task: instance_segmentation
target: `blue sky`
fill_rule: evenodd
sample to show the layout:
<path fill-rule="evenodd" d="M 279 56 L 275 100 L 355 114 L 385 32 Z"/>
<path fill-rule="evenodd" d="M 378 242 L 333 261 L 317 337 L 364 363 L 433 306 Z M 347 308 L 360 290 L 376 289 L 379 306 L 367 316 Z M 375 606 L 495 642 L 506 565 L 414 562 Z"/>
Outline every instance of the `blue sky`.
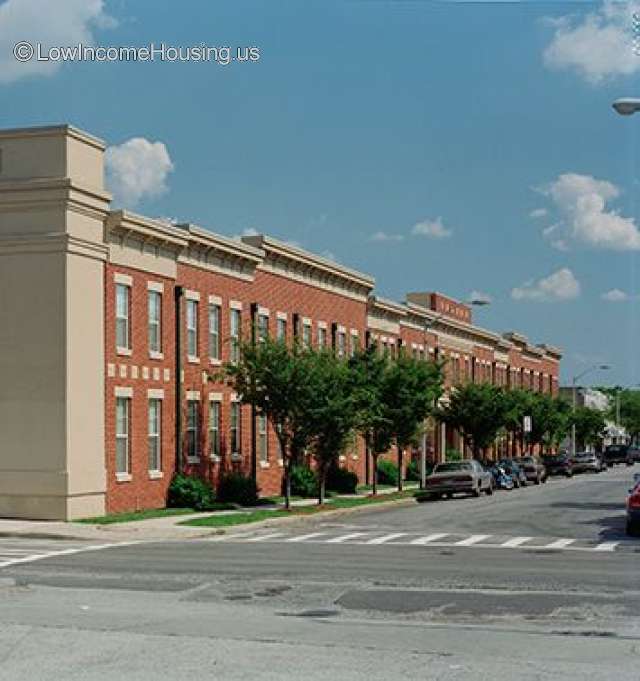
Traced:
<path fill-rule="evenodd" d="M 231 236 L 252 230 L 268 232 L 376 276 L 379 294 L 401 300 L 408 290 L 438 290 L 463 299 L 476 290 L 491 296 L 493 305 L 476 311 L 476 322 L 497 330 L 519 329 L 536 342 L 546 341 L 564 348 L 563 380 L 596 362 L 612 363 L 604 383 L 639 384 L 640 283 L 636 267 L 640 250 L 638 161 L 640 116 L 621 118 L 609 106 L 617 96 L 640 93 L 640 57 L 632 53 L 632 6 L 627 3 L 575 2 L 482 3 L 349 1 L 172 3 L 147 0 L 66 0 L 55 4 L 38 0 L 0 1 L 0 106 L 3 127 L 71 121 L 110 143 L 110 177 L 119 201 L 144 214 L 190 220 Z M 64 45 L 141 46 L 148 44 L 258 46 L 261 58 L 256 63 L 121 63 L 17 64 L 10 53 L 18 40 Z"/>

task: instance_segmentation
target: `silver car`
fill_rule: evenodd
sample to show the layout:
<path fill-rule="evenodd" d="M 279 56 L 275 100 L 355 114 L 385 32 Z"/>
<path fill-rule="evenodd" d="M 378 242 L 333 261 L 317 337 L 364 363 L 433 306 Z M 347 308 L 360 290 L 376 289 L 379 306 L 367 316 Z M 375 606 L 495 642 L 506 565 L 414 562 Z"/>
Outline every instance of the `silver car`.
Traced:
<path fill-rule="evenodd" d="M 468 460 L 464 461 L 440 463 L 436 465 L 431 475 L 427 476 L 425 492 L 431 498 L 439 498 L 444 495 L 450 497 L 457 493 L 464 493 L 479 496 L 483 491 L 488 495 L 493 494 L 494 482 L 492 474 L 486 470 L 476 460 Z"/>

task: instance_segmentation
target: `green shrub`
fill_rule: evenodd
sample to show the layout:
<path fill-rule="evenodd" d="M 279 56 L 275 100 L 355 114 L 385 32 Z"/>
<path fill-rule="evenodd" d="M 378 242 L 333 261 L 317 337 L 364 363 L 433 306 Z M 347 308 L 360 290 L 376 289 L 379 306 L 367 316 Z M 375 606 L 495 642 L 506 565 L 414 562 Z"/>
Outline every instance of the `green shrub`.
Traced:
<path fill-rule="evenodd" d="M 223 502 L 239 504 L 243 506 L 251 506 L 256 504 L 258 500 L 258 489 L 256 483 L 251 477 L 235 472 L 225 474 L 220 480 L 218 487 L 218 499 Z"/>
<path fill-rule="evenodd" d="M 183 474 L 176 474 L 172 480 L 168 490 L 168 494 L 167 505 L 172 508 L 191 508 L 201 511 L 208 510 L 215 502 L 215 494 L 213 488 L 205 481 L 200 478 Z"/>
<path fill-rule="evenodd" d="M 398 467 L 392 462 L 385 459 L 380 459 L 377 466 L 378 476 L 378 484 L 384 484 L 393 485 L 397 484 L 398 478 Z"/>
<path fill-rule="evenodd" d="M 447 449 L 445 453 L 445 461 L 458 461 L 462 460 L 462 455 L 460 451 L 456 449 Z"/>
<path fill-rule="evenodd" d="M 315 497 L 318 491 L 318 482 L 316 474 L 311 468 L 305 465 L 297 464 L 292 467 L 290 472 L 291 492 L 292 495 L 304 497 Z"/>
<path fill-rule="evenodd" d="M 419 459 L 415 459 L 408 462 L 405 471 L 405 480 L 419 482 L 420 480 L 420 463 Z M 425 468 L 427 476 L 433 471 L 433 465 L 427 460 Z"/>
<path fill-rule="evenodd" d="M 340 494 L 355 494 L 358 483 L 358 477 L 356 473 L 347 470 L 347 469 L 336 466 L 329 469 L 327 476 L 326 485 L 327 489 Z"/>

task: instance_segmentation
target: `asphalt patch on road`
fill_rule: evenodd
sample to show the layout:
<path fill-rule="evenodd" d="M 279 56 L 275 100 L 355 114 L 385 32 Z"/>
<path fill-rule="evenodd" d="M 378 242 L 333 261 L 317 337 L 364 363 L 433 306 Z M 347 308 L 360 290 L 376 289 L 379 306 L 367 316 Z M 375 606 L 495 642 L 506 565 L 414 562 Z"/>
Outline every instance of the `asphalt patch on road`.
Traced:
<path fill-rule="evenodd" d="M 410 590 L 388 589 L 356 589 L 345 592 L 335 603 L 346 610 L 373 611 L 398 614 L 426 613 L 439 617 L 453 617 L 478 618 L 515 616 L 533 619 L 554 617 L 558 612 L 571 613 L 573 619 L 582 619 L 579 613 L 584 612 L 586 618 L 592 617 L 599 609 L 610 611 L 613 606 L 619 616 L 631 616 L 637 613 L 637 602 L 619 600 L 593 595 L 558 593 L 554 594 L 500 593 Z"/>

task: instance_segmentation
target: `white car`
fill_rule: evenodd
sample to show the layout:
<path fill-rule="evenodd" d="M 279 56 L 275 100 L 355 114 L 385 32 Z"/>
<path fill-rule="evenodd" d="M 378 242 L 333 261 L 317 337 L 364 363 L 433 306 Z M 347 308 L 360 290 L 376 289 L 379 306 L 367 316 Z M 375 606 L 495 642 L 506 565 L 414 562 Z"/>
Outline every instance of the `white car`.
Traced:
<path fill-rule="evenodd" d="M 425 494 L 432 498 L 439 498 L 444 495 L 450 497 L 457 493 L 464 493 L 479 496 L 483 491 L 488 495 L 493 494 L 494 486 L 493 475 L 482 467 L 480 463 L 474 460 L 466 460 L 464 461 L 448 462 L 437 464 L 431 474 L 426 479 Z"/>

